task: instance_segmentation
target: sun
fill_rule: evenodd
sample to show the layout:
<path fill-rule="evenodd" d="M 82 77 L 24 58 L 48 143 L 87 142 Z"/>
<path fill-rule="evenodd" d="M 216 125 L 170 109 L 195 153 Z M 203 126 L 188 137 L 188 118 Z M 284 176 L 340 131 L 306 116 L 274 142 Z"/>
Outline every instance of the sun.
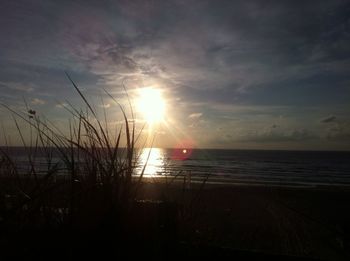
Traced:
<path fill-rule="evenodd" d="M 138 90 L 138 97 L 136 107 L 137 105 L 138 110 L 146 121 L 151 124 L 160 122 L 164 119 L 165 109 L 165 103 L 164 99 L 160 90 L 150 87 L 146 87 Z"/>

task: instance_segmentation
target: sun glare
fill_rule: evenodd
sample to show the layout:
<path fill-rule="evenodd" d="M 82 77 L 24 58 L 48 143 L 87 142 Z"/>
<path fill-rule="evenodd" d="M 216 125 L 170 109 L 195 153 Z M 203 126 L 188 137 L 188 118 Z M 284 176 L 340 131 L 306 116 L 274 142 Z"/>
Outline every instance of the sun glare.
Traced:
<path fill-rule="evenodd" d="M 137 102 L 137 106 L 139 111 L 143 116 L 144 119 L 149 123 L 156 123 L 162 121 L 164 116 L 165 110 L 165 102 L 161 94 L 160 90 L 153 88 L 141 88 L 143 89 L 139 89 L 139 96 Z"/>

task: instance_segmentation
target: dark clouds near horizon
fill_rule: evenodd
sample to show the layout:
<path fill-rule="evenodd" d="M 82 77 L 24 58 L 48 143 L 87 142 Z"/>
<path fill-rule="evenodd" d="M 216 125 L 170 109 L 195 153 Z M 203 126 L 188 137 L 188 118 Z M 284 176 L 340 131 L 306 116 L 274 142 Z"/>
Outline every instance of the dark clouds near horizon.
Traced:
<path fill-rule="evenodd" d="M 33 106 L 52 107 L 55 100 L 63 100 L 72 95 L 63 71 L 69 71 L 76 81 L 93 95 L 103 86 L 112 91 L 125 79 L 136 84 L 140 82 L 157 83 L 168 93 L 169 105 L 178 103 L 175 119 L 183 118 L 182 129 L 189 127 L 199 139 L 211 142 L 202 146 L 221 146 L 223 137 L 225 145 L 243 147 L 250 141 L 253 148 L 257 140 L 288 148 L 293 141 L 297 147 L 313 148 L 325 140 L 329 142 L 334 137 L 344 137 L 335 141 L 331 148 L 343 148 L 342 139 L 347 139 L 349 133 L 350 67 L 350 1 L 142 1 L 1 1 L 0 6 L 0 74 L 1 102 L 17 104 L 24 95 L 33 102 Z M 341 125 L 338 129 L 320 124 L 329 115 L 334 115 L 337 120 L 330 123 Z M 202 128 L 217 125 L 204 133 L 199 133 Z M 187 116 L 195 114 L 201 115 L 200 120 Z M 54 116 L 60 118 L 60 112 L 53 111 Z M 280 126 L 270 130 L 273 125 Z"/>

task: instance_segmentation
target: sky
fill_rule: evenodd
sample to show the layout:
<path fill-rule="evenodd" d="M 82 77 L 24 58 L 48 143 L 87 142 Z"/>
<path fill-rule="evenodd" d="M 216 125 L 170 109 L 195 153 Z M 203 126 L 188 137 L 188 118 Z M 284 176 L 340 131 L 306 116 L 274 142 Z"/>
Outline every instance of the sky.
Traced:
<path fill-rule="evenodd" d="M 350 150 L 350 2 L 333 0 L 325 1 L 224 1 L 191 0 L 165 1 L 148 0 L 138 1 L 87 0 L 83 1 L 23 0 L 12 1 L 2 0 L 0 4 L 0 102 L 16 110 L 25 110 L 24 101 L 41 116 L 48 118 L 65 132 L 70 115 L 63 107 L 69 102 L 78 108 L 84 105 L 64 73 L 67 72 L 97 109 L 106 111 L 110 125 L 121 123 L 122 117 L 117 105 L 105 94 L 104 89 L 111 93 L 130 114 L 123 83 L 132 101 L 136 101 L 138 89 L 150 86 L 160 90 L 166 104 L 164 121 L 141 129 L 144 124 L 141 113 L 135 115 L 138 130 L 144 135 L 156 135 L 155 147 L 172 147 L 182 142 L 188 142 L 199 148 L 256 149 L 345 150 Z M 0 138 L 0 144 L 4 144 L 6 136 L 14 146 L 19 142 L 12 117 L 6 109 L 0 107 L 0 117 L 3 133 Z"/>

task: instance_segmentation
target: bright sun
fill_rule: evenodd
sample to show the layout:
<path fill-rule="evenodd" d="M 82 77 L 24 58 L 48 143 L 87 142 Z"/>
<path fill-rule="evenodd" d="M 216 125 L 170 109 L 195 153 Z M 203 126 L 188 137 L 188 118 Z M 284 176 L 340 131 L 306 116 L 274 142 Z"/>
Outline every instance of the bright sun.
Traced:
<path fill-rule="evenodd" d="M 137 100 L 137 107 L 139 111 L 140 111 L 144 118 L 148 123 L 156 123 L 162 121 L 164 116 L 165 110 L 165 102 L 161 94 L 160 90 L 154 88 L 148 87 L 146 88 L 139 89 L 139 96 Z"/>

